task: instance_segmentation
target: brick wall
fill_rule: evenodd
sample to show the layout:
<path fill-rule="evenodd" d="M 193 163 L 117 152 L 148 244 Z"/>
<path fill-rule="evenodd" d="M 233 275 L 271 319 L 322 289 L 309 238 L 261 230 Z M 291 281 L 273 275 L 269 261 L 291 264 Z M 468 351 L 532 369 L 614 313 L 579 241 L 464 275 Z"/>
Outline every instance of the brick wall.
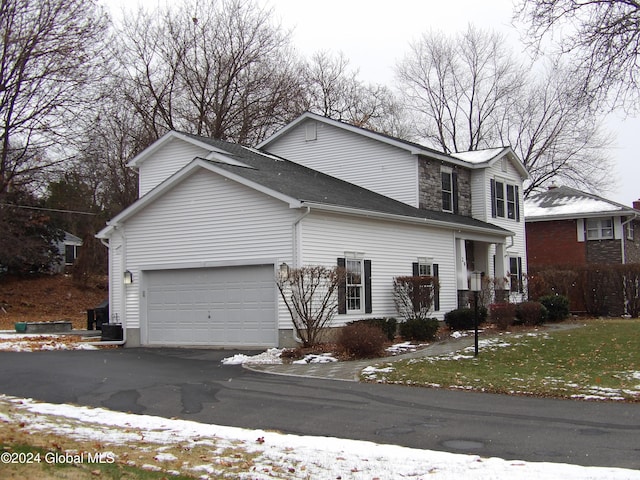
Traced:
<path fill-rule="evenodd" d="M 421 157 L 418 162 L 419 172 L 419 208 L 434 210 L 442 210 L 442 195 L 441 172 L 441 166 L 448 166 L 457 174 L 458 198 L 458 214 L 466 216 L 471 216 L 471 189 L 470 180 L 471 174 L 470 170 L 444 162 L 431 160 Z"/>
<path fill-rule="evenodd" d="M 555 220 L 557 221 L 527 222 L 526 227 L 527 257 L 529 266 L 572 265 L 583 265 L 587 264 L 586 247 L 586 242 L 577 242 L 576 220 Z"/>

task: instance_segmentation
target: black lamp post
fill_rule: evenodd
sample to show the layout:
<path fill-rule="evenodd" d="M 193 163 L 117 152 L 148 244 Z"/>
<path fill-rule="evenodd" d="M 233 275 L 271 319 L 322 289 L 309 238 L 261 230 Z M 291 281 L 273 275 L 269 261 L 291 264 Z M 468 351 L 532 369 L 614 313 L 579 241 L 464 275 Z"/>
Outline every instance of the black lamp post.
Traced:
<path fill-rule="evenodd" d="M 470 282 L 470 290 L 474 292 L 474 323 L 475 345 L 475 351 L 474 355 L 478 357 L 478 335 L 479 311 L 478 307 L 479 299 L 479 293 L 482 289 L 482 272 L 475 271 L 471 273 Z"/>

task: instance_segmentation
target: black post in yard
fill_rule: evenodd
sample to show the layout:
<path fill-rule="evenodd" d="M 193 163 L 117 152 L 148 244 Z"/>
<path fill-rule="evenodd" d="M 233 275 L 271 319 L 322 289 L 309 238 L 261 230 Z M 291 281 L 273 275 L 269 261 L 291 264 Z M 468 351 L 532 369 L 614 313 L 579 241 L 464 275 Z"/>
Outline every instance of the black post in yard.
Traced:
<path fill-rule="evenodd" d="M 475 351 L 474 356 L 478 357 L 478 291 L 474 291 L 474 323 L 475 345 Z"/>

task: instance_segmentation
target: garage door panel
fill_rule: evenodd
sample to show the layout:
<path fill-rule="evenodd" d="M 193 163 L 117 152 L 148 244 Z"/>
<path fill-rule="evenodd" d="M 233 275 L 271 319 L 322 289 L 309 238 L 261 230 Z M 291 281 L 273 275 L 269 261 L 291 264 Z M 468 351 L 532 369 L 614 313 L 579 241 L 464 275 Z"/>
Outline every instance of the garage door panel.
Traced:
<path fill-rule="evenodd" d="M 274 346 L 276 342 L 276 295 L 273 275 L 274 265 L 256 265 L 252 266 L 151 271 L 144 274 L 147 291 L 146 314 L 147 340 L 149 344 L 180 345 L 251 346 Z"/>

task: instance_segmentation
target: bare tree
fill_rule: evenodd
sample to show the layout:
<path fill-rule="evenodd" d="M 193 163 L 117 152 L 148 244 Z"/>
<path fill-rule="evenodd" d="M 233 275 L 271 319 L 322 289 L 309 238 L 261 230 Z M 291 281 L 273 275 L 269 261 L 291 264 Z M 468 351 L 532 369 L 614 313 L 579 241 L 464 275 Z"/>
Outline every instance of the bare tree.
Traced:
<path fill-rule="evenodd" d="M 525 196 L 556 177 L 572 185 L 600 189 L 608 187 L 608 176 L 602 174 L 610 165 L 606 152 L 608 144 L 601 131 L 588 99 L 581 94 L 580 84 L 559 65 L 546 68 L 523 65 L 511 56 L 502 36 L 470 27 L 463 35 L 453 38 L 438 34 L 428 34 L 411 46 L 411 51 L 399 65 L 397 70 L 407 106 L 415 117 L 417 136 L 448 153 L 487 148 L 503 145 L 511 145 L 531 174 L 525 190 Z"/>
<path fill-rule="evenodd" d="M 149 130 L 157 137 L 172 129 L 244 143 L 255 143 L 292 118 L 292 112 L 300 97 L 300 86 L 296 67 L 298 63 L 289 46 L 289 36 L 273 19 L 271 11 L 259 7 L 250 0 L 224 0 L 208 3 L 187 0 L 179 5 L 150 13 L 142 10 L 123 23 L 121 48 L 122 70 L 128 99 Z"/>
<path fill-rule="evenodd" d="M 333 57 L 328 51 L 319 51 L 314 54 L 306 64 L 303 77 L 304 81 L 305 96 L 302 110 L 308 111 L 357 126 L 374 130 L 393 135 L 401 135 L 409 133 L 404 127 L 399 106 L 390 89 L 382 85 L 366 84 L 358 79 L 358 70 L 349 70 L 349 62 L 342 52 Z"/>
<path fill-rule="evenodd" d="M 286 278 L 279 278 L 276 283 L 287 308 L 290 314 L 297 334 L 305 347 L 315 345 L 320 341 L 320 337 L 323 331 L 330 323 L 338 309 L 338 288 L 345 282 L 345 274 L 344 269 L 336 267 L 331 269 L 321 266 L 306 266 L 291 270 Z"/>
<path fill-rule="evenodd" d="M 511 145 L 527 167 L 530 177 L 525 186 L 524 195 L 528 196 L 553 181 L 591 191 L 605 190 L 611 186 L 613 179 L 611 175 L 612 161 L 608 151 L 612 140 L 603 130 L 597 117 L 592 111 L 589 100 L 582 97 L 579 80 L 564 67 L 558 64 L 540 68 L 541 73 L 534 77 L 530 77 L 521 95 L 497 126 L 502 144 Z"/>
<path fill-rule="evenodd" d="M 0 193 L 5 192 L 10 186 L 19 187 L 32 181 L 36 173 L 61 161 L 54 147 L 65 143 L 73 132 L 74 118 L 89 101 L 92 92 L 90 85 L 96 79 L 100 53 L 107 26 L 107 19 L 94 1 L 76 0 L 5 0 L 0 3 L 0 33 L 2 37 L 2 48 L 0 52 Z"/>
<path fill-rule="evenodd" d="M 479 149 L 494 146 L 498 138 L 493 119 L 497 116 L 502 117 L 510 108 L 522 86 L 523 68 L 512 57 L 506 47 L 504 38 L 499 34 L 482 31 L 470 26 L 465 33 L 454 38 L 435 32 L 423 35 L 421 39 L 410 46 L 411 51 L 398 66 L 397 73 L 405 94 L 405 104 L 417 117 L 418 123 L 416 128 L 420 136 L 447 153 Z"/>
<path fill-rule="evenodd" d="M 583 94 L 599 102 L 608 101 L 612 107 L 621 106 L 628 110 L 637 111 L 640 88 L 639 58 L 640 54 L 640 3 L 636 0 L 518 0 L 515 11 L 515 19 L 523 21 L 529 25 L 525 38 L 538 49 L 549 46 L 543 43 L 548 40 L 571 62 L 572 69 L 583 81 L 582 88 Z"/>

